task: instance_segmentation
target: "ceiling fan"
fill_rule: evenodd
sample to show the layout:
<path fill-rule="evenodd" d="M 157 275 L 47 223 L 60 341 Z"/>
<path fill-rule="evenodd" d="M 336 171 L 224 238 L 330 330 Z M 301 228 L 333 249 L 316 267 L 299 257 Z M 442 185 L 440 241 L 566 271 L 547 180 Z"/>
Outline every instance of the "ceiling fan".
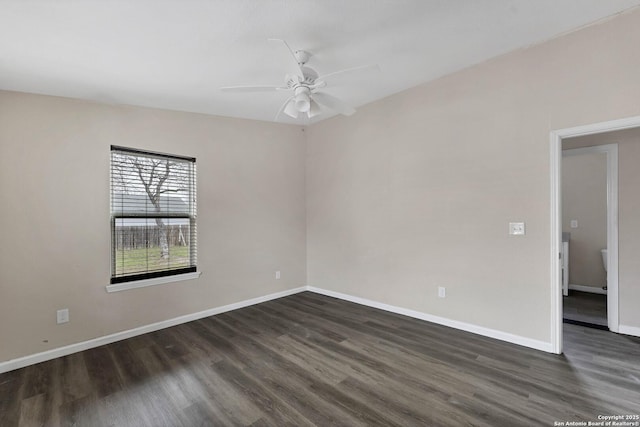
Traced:
<path fill-rule="evenodd" d="M 320 75 L 306 64 L 312 55 L 308 51 L 300 50 L 293 51 L 285 40 L 279 39 L 268 39 L 274 41 L 282 43 L 288 50 L 295 63 L 294 72 L 286 74 L 284 86 L 234 86 L 222 87 L 221 90 L 231 92 L 256 92 L 289 91 L 291 94 L 282 105 L 278 111 L 274 120 L 278 119 L 282 113 L 297 119 L 300 115 L 312 118 L 322 113 L 322 108 L 327 108 L 338 113 L 348 116 L 355 113 L 355 109 L 334 96 L 321 91 L 321 89 L 327 86 L 327 81 L 338 76 L 361 73 L 371 70 L 379 70 L 378 65 L 370 65 L 360 66 Z"/>

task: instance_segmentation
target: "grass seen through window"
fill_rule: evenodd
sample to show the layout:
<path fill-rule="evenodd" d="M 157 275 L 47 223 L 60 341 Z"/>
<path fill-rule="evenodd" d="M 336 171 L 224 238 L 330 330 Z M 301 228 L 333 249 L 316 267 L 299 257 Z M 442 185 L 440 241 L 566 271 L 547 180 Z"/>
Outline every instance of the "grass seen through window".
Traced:
<path fill-rule="evenodd" d="M 153 271 L 189 267 L 190 263 L 189 252 L 189 246 L 169 246 L 169 257 L 162 258 L 161 253 L 161 249 L 158 247 L 116 250 L 115 265 L 117 275 L 137 273 L 143 271 Z"/>

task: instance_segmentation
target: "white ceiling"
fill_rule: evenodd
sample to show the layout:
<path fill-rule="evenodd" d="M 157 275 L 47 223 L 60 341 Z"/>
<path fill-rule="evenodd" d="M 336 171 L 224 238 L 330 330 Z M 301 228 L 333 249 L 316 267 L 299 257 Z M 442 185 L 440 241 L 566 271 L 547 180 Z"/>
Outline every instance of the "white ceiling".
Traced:
<path fill-rule="evenodd" d="M 321 74 L 360 65 L 378 63 L 382 70 L 351 81 L 335 81 L 325 91 L 357 107 L 504 53 L 542 41 L 640 4 L 640 0 L 173 0 L 0 0 L 0 89 L 73 97 L 111 103 L 137 105 L 271 121 L 288 95 L 285 91 L 252 94 L 220 92 L 219 87 L 240 84 L 281 85 L 290 63 L 287 50 L 279 43 L 267 42 L 267 38 L 284 38 L 295 49 L 308 50 L 314 55 L 308 63 Z M 296 123 L 283 114 L 278 121 Z"/>

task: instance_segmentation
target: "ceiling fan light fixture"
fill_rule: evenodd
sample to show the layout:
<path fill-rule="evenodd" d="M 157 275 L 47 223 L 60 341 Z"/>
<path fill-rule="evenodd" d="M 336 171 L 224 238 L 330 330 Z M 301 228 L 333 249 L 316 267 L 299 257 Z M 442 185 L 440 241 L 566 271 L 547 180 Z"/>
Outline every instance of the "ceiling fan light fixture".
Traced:
<path fill-rule="evenodd" d="M 295 119 L 298 117 L 299 113 L 298 108 L 297 110 L 295 100 L 291 99 L 293 100 L 289 101 L 283 111 L 286 114 L 291 117 Z"/>
<path fill-rule="evenodd" d="M 320 107 L 317 102 L 316 102 L 312 100 L 310 102 L 310 108 L 308 112 L 307 113 L 308 118 L 312 118 L 320 114 L 321 114 L 322 110 L 321 111 Z"/>
<path fill-rule="evenodd" d="M 305 92 L 300 92 L 295 96 L 294 100 L 295 104 L 295 108 L 300 112 L 304 113 L 309 111 L 310 109 L 310 99 L 309 95 Z"/>

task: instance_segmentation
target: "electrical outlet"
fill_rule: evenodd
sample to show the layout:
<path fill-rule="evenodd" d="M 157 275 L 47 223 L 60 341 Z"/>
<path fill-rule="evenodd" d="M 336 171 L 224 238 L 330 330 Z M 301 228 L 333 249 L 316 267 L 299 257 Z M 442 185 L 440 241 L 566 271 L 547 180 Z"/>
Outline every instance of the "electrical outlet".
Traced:
<path fill-rule="evenodd" d="M 444 287 L 438 287 L 438 297 L 441 298 L 445 298 L 446 296 L 446 288 Z"/>
<path fill-rule="evenodd" d="M 525 235 L 525 223 L 523 222 L 519 222 L 517 223 L 509 223 L 509 234 L 512 235 Z"/>
<path fill-rule="evenodd" d="M 281 273 L 279 270 L 275 272 L 275 279 L 279 280 L 281 277 Z"/>
<path fill-rule="evenodd" d="M 69 322 L 69 309 L 64 308 L 66 309 L 57 310 L 57 324 L 60 324 Z"/>

